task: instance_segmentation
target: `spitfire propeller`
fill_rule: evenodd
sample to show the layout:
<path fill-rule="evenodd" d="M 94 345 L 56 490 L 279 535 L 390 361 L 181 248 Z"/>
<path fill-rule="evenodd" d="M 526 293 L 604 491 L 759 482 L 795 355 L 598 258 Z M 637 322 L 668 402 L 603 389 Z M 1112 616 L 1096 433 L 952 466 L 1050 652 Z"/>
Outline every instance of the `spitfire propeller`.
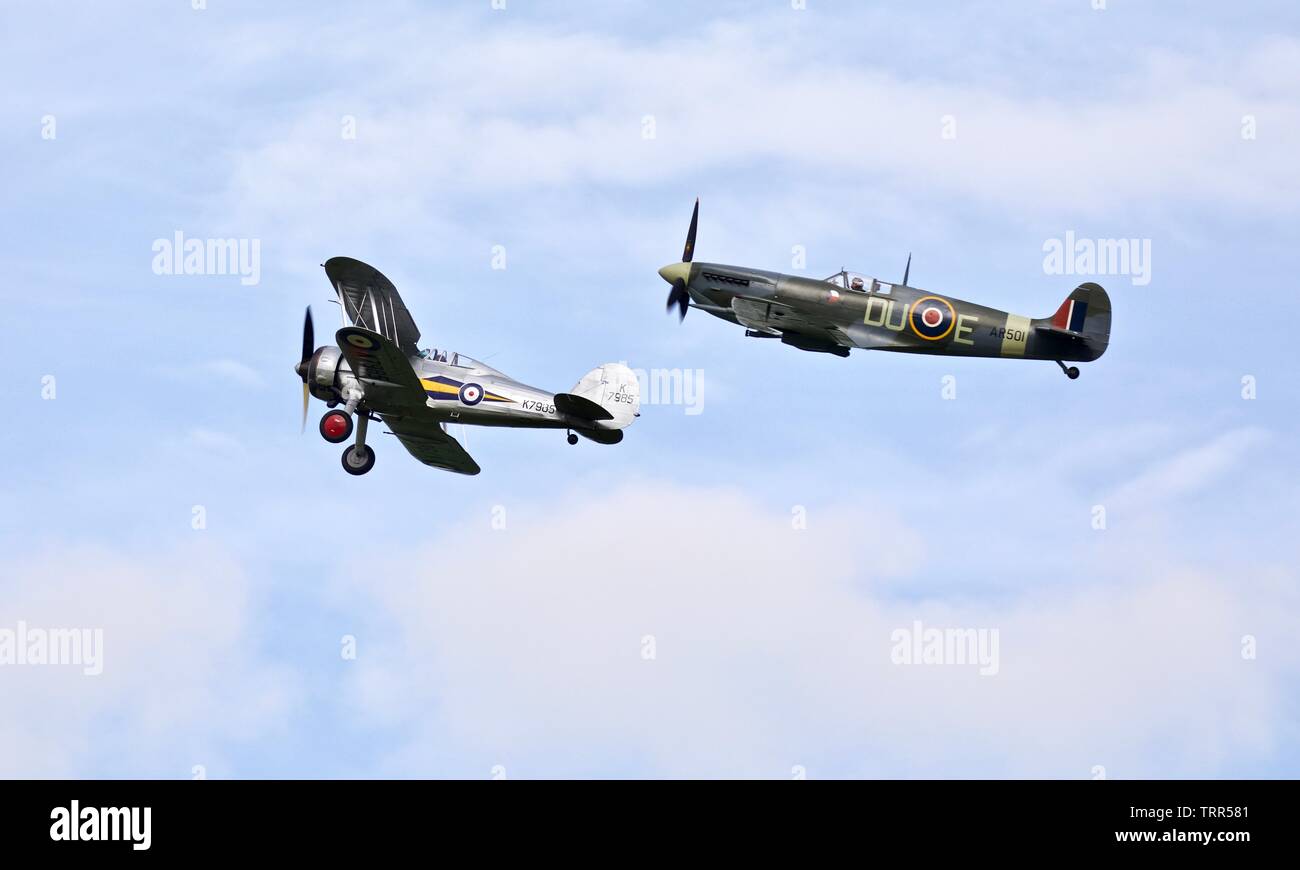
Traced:
<path fill-rule="evenodd" d="M 699 210 L 699 198 L 697 197 L 693 211 L 683 252 L 681 262 L 663 267 L 659 270 L 659 274 L 672 285 L 667 301 L 666 311 L 670 312 L 676 307 L 679 312 L 679 322 L 685 318 L 690 302 L 690 296 L 687 290 L 687 280 L 690 274 L 690 265 L 692 261 L 696 238 Z"/>
<path fill-rule="evenodd" d="M 309 408 L 310 386 L 308 381 L 309 373 L 309 365 L 315 351 L 314 336 L 314 328 L 310 306 L 306 310 L 303 328 L 301 362 L 295 366 L 295 371 L 300 375 L 303 385 L 303 408 L 301 429 L 305 432 L 305 424 Z"/>

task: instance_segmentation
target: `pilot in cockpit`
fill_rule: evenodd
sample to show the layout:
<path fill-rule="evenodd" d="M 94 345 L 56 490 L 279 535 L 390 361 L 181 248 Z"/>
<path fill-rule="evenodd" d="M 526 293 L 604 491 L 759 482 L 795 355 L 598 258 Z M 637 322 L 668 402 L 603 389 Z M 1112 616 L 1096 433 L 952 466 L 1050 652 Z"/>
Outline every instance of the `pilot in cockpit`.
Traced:
<path fill-rule="evenodd" d="M 859 276 L 853 276 L 851 283 L 851 289 L 858 292 L 862 292 L 864 288 L 864 284 L 863 279 Z"/>

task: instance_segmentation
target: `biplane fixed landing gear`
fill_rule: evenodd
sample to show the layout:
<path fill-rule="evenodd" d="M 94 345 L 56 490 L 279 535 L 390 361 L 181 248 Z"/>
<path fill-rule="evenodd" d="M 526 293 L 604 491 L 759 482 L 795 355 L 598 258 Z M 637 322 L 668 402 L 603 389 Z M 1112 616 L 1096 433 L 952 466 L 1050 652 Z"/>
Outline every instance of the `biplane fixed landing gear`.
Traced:
<path fill-rule="evenodd" d="M 578 442 L 578 437 L 574 432 L 569 432 L 567 436 L 567 443 L 570 445 L 576 445 Z"/>
<path fill-rule="evenodd" d="M 322 416 L 319 425 L 320 434 L 329 443 L 341 443 L 351 437 L 354 429 L 353 416 L 360 404 L 361 394 L 354 391 L 340 410 L 334 410 L 339 403 L 333 402 L 328 403 L 331 410 Z M 369 412 L 363 411 L 362 416 Z"/>
<path fill-rule="evenodd" d="M 322 416 L 319 425 L 320 434 L 329 443 L 341 443 L 347 440 L 352 435 L 354 428 L 352 417 L 342 411 L 332 410 Z"/>
<path fill-rule="evenodd" d="M 353 475 L 363 475 L 373 468 L 376 458 L 374 451 L 367 444 L 359 447 L 351 446 L 345 449 L 342 458 L 342 465 L 347 472 Z"/>
<path fill-rule="evenodd" d="M 353 475 L 363 475 L 373 468 L 376 458 L 373 449 L 364 443 L 369 417 L 369 413 L 364 411 L 357 416 L 356 432 L 357 436 L 355 445 L 345 449 L 341 459 L 344 470 Z"/>
<path fill-rule="evenodd" d="M 1080 374 L 1080 370 L 1075 366 L 1066 367 L 1063 361 L 1057 360 L 1057 363 L 1069 379 L 1077 379 Z"/>

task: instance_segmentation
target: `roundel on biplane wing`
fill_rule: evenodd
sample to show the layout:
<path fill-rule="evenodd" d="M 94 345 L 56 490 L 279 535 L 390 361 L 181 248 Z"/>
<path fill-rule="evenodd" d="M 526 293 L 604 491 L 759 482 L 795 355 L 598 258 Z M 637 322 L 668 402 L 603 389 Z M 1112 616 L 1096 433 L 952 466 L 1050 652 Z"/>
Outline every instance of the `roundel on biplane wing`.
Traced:
<path fill-rule="evenodd" d="M 346 336 L 346 341 L 352 346 L 361 350 L 372 350 L 377 344 L 366 335 L 358 333 L 353 333 Z"/>
<path fill-rule="evenodd" d="M 919 299 L 912 305 L 909 317 L 909 321 L 912 331 L 923 340 L 939 340 L 949 335 L 955 324 L 955 312 L 952 305 L 946 300 L 936 296 L 926 296 Z"/>

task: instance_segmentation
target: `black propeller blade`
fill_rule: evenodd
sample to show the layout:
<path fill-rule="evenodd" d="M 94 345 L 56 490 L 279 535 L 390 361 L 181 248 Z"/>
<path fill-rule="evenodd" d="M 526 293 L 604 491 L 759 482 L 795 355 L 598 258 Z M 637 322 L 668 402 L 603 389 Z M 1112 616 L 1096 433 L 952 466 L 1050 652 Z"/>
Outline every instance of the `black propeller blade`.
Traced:
<path fill-rule="evenodd" d="M 699 198 L 697 197 L 694 207 L 682 258 L 682 262 L 688 263 L 692 261 L 696 238 L 699 209 Z"/>
<path fill-rule="evenodd" d="M 690 298 L 684 281 L 677 279 L 673 283 L 667 302 L 666 311 L 671 312 L 675 306 L 679 309 L 679 322 L 683 321 L 688 309 Z"/>
<path fill-rule="evenodd" d="M 315 351 L 314 338 L 314 326 L 310 306 L 306 310 L 303 331 L 301 362 L 295 367 L 295 371 L 300 375 L 303 383 L 303 405 L 301 431 L 305 431 L 305 424 L 309 408 L 310 386 L 308 382 L 309 364 Z"/>
<path fill-rule="evenodd" d="M 313 354 L 315 349 L 314 338 L 314 328 L 310 305 L 306 308 L 303 333 L 301 361 L 305 363 L 310 359 Z M 307 375 L 305 369 L 301 374 L 305 383 Z"/>
<path fill-rule="evenodd" d="M 685 318 L 690 302 L 690 296 L 687 287 L 687 281 L 690 275 L 691 268 L 688 264 L 692 261 L 696 238 L 699 210 L 699 198 L 697 197 L 694 206 L 681 262 L 665 266 L 659 270 L 659 274 L 672 285 L 667 301 L 667 311 L 671 312 L 676 307 L 679 312 L 679 322 Z"/>

